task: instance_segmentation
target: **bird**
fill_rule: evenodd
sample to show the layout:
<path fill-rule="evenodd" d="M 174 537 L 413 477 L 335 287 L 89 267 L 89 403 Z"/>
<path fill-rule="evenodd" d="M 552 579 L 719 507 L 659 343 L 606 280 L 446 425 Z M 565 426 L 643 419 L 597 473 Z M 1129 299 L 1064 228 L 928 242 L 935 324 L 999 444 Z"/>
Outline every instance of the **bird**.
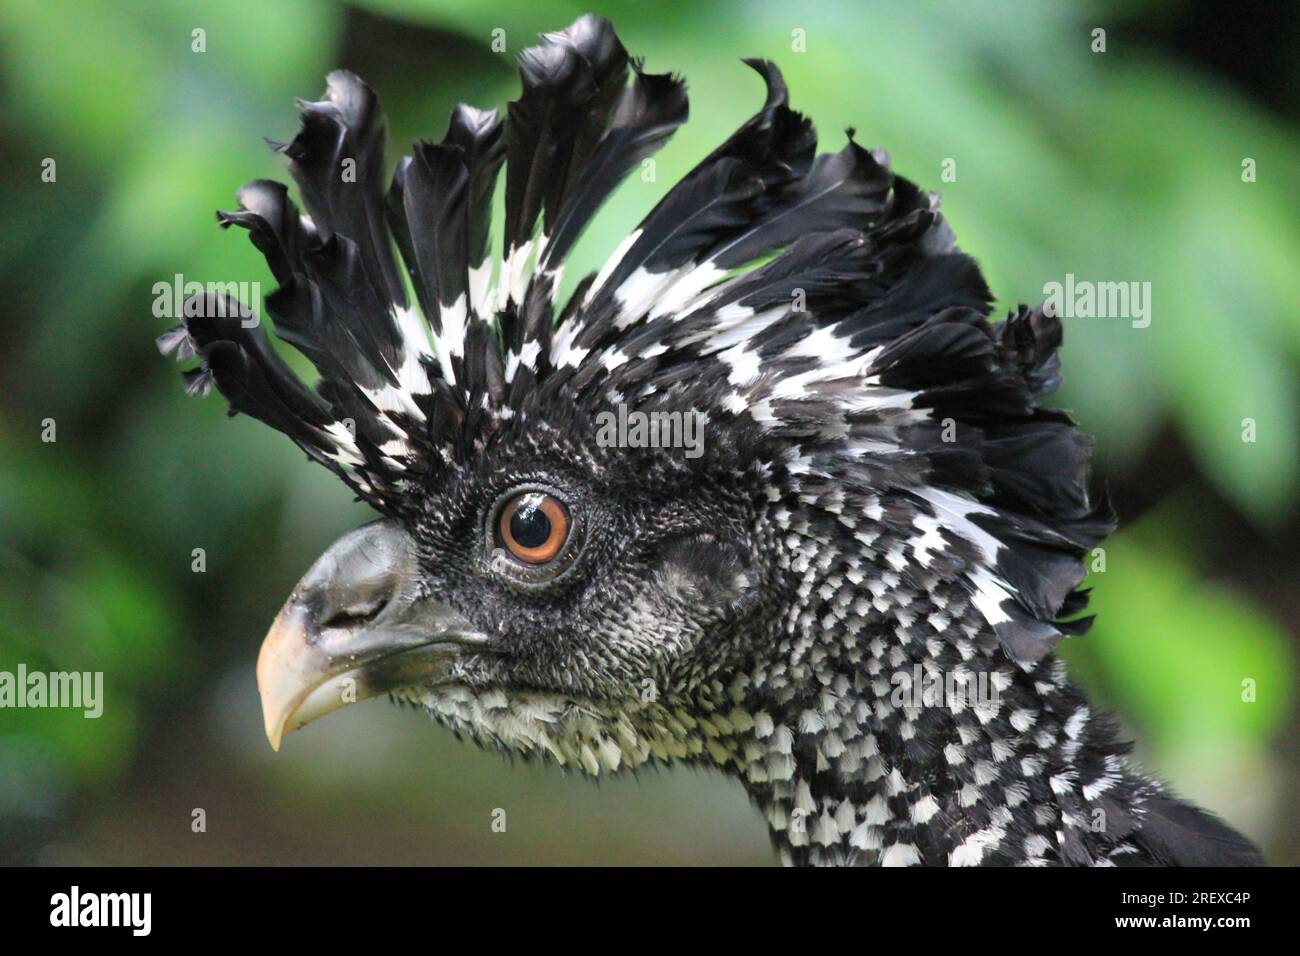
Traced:
<path fill-rule="evenodd" d="M 1262 857 L 1248 840 L 1137 767 L 1117 726 L 1068 676 L 1056 645 L 1088 630 L 1085 558 L 1116 525 L 1106 494 L 1091 489 L 1091 442 L 1067 413 L 1042 403 L 1061 383 L 1062 322 L 1049 306 L 1020 307 L 995 320 L 992 293 L 928 192 L 894 171 L 887 151 L 860 146 L 850 128 L 841 147 L 824 152 L 773 61 L 744 59 L 766 88 L 760 108 L 668 190 L 595 272 L 560 294 L 567 256 L 607 197 L 661 148 L 689 116 L 685 79 L 646 71 L 605 18 L 587 14 L 518 55 L 521 92 L 503 111 L 457 105 L 441 140 L 420 141 L 385 177 L 386 121 L 373 89 L 344 69 L 329 73 L 321 100 L 299 102 L 301 127 L 282 153 L 304 209 L 276 181 L 250 181 L 218 225 L 245 230 L 278 283 L 263 304 L 277 335 L 315 367 L 310 385 L 277 352 L 255 307 L 216 289 L 192 295 L 158 348 L 182 361 L 198 358 L 183 384 L 283 433 L 380 515 L 327 549 L 292 591 L 261 646 L 256 672 L 269 742 L 354 701 L 387 694 L 479 746 L 597 776 L 655 765 L 704 765 L 739 779 L 764 821 L 784 865 L 1255 865 Z M 503 216 L 492 220 L 504 165 Z"/>

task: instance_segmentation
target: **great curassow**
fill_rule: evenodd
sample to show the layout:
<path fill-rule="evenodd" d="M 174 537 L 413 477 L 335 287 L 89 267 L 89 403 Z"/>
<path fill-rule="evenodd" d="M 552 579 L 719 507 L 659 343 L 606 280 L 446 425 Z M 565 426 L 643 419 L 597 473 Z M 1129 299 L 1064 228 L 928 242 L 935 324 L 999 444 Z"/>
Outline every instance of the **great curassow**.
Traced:
<path fill-rule="evenodd" d="M 1090 445 L 1066 414 L 1038 403 L 1059 384 L 1060 320 L 1039 307 L 990 323 L 991 293 L 939 213 L 937 198 L 890 171 L 887 155 L 854 142 L 819 156 L 812 124 L 792 108 L 777 66 L 750 59 L 768 91 L 761 109 L 669 191 L 599 270 L 557 302 L 564 260 L 604 199 L 688 118 L 682 79 L 643 71 L 602 18 L 587 16 L 520 55 L 522 93 L 505 114 L 458 106 L 441 142 L 419 142 L 384 189 L 385 121 L 373 92 L 350 72 L 332 72 L 322 101 L 302 103 L 302 129 L 283 152 L 307 212 L 301 215 L 280 183 L 252 181 L 219 223 L 247 229 L 280 285 L 264 302 L 279 335 L 313 362 L 320 382 L 307 388 L 238 303 L 217 295 L 194 296 L 160 347 L 201 363 L 185 377 L 192 394 L 218 387 L 232 407 L 281 430 L 385 517 L 342 538 L 308 572 L 279 614 L 258 658 L 258 679 L 270 741 L 349 701 L 388 692 L 483 746 L 547 758 L 596 776 L 655 761 L 711 764 L 739 778 L 766 817 L 783 862 L 806 864 L 1246 864 L 1259 858 L 1246 840 L 1132 768 L 1115 728 L 1068 680 L 1053 646 L 1084 629 L 1083 558 L 1113 526 L 1110 508 L 1087 491 Z M 489 253 L 494 183 L 505 164 L 503 256 Z M 699 423 L 701 441 L 691 449 L 668 447 L 682 420 Z"/>

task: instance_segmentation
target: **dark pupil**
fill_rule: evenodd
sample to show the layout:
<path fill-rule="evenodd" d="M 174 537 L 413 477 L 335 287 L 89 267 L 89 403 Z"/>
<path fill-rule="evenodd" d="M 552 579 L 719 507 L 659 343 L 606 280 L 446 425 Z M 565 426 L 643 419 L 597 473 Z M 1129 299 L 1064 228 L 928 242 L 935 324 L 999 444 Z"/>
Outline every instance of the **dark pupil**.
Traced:
<path fill-rule="evenodd" d="M 551 533 L 551 521 L 539 506 L 540 502 L 533 501 L 521 505 L 511 517 L 509 526 L 512 537 L 521 546 L 528 549 L 540 548 L 549 540 Z"/>

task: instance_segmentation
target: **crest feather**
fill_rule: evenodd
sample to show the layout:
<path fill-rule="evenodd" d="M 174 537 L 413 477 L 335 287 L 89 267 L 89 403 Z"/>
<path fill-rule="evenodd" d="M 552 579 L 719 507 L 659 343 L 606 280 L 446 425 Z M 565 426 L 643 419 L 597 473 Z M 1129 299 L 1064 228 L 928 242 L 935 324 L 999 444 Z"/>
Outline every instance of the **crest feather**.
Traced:
<path fill-rule="evenodd" d="M 748 59 L 767 87 L 762 108 L 664 195 L 608 260 L 561 308 L 555 299 L 565 258 L 601 204 L 637 164 L 661 147 L 688 115 L 685 83 L 676 76 L 644 73 L 604 18 L 588 15 L 522 53 L 521 93 L 504 115 L 460 105 L 440 143 L 422 142 L 398 165 L 386 196 L 382 184 L 386 124 L 373 91 L 346 70 L 330 73 L 322 100 L 302 103 L 302 129 L 282 151 L 307 209 L 302 216 L 279 184 L 256 180 L 238 192 L 239 209 L 217 219 L 246 229 L 280 285 L 265 301 L 280 336 L 310 358 L 320 376 L 314 390 L 299 380 L 236 303 L 207 295 L 187 303 L 181 327 L 159 337 L 160 349 L 201 362 L 185 381 L 198 394 L 215 384 L 232 406 L 279 429 L 386 514 L 405 514 L 441 472 L 476 453 L 503 424 L 551 406 L 572 420 L 618 404 L 699 412 L 745 455 L 764 480 L 767 499 L 838 524 L 893 573 L 951 573 L 1017 661 L 1035 661 L 1088 620 L 1064 620 L 1084 608 L 1082 557 L 1114 524 L 1108 508 L 1086 492 L 1090 445 L 1065 414 L 1038 405 L 1059 383 L 1060 320 L 1024 306 L 1000 324 L 988 321 L 992 297 L 974 260 L 959 250 L 935 198 L 891 170 L 887 155 L 848 140 L 840 150 L 819 155 L 813 125 L 790 107 L 787 86 L 774 63 Z M 505 225 L 499 262 L 489 252 L 490 203 L 502 163 L 506 166 Z M 392 245 L 399 250 L 419 307 L 409 304 Z"/>

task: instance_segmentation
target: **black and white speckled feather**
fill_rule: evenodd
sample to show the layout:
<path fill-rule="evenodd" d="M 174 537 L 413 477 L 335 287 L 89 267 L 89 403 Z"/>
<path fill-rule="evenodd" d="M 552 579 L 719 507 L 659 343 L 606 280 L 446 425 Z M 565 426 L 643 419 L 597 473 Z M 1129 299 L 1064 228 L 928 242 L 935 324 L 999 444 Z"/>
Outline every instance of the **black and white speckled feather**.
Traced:
<path fill-rule="evenodd" d="M 1248 843 L 1131 768 L 1113 725 L 1068 682 L 1054 645 L 1086 629 L 1083 556 L 1112 528 L 1110 509 L 1087 492 L 1090 445 L 1066 414 L 1039 404 L 1059 383 L 1060 320 L 1032 307 L 991 322 L 991 293 L 929 195 L 891 170 L 887 154 L 847 141 L 824 153 L 772 62 L 746 60 L 767 88 L 759 111 L 672 188 L 563 307 L 555 301 L 566 254 L 609 192 L 687 118 L 685 83 L 632 61 L 607 21 L 588 15 L 520 56 L 521 95 L 504 114 L 460 106 L 440 143 L 419 143 L 382 191 L 385 124 L 373 92 L 349 72 L 331 73 L 323 100 L 302 105 L 302 131 L 283 147 L 307 214 L 274 182 L 249 183 L 220 223 L 246 228 L 280 285 L 265 302 L 279 335 L 310 358 L 321 379 L 310 389 L 278 358 L 261 325 L 246 329 L 234 304 L 199 297 L 159 345 L 201 365 L 188 379 L 197 391 L 214 382 L 233 408 L 279 429 L 422 543 L 429 591 L 446 595 L 483 628 L 510 631 L 510 659 L 465 662 L 456 685 L 399 693 L 473 740 L 599 774 L 655 760 L 712 763 L 744 780 L 786 862 L 956 865 L 1250 862 Z M 535 480 L 565 489 L 590 512 L 586 548 L 565 583 L 542 594 L 513 592 L 476 563 L 479 515 L 498 488 Z M 595 441 L 597 416 L 617 407 L 702 415 L 708 443 L 698 460 L 663 449 L 604 448 Z M 915 707 L 892 702 L 901 678 L 987 675 L 996 699 Z M 498 258 L 487 236 L 495 180 L 505 163 L 505 229 Z M 355 183 L 337 175 L 343 160 L 355 159 Z"/>

